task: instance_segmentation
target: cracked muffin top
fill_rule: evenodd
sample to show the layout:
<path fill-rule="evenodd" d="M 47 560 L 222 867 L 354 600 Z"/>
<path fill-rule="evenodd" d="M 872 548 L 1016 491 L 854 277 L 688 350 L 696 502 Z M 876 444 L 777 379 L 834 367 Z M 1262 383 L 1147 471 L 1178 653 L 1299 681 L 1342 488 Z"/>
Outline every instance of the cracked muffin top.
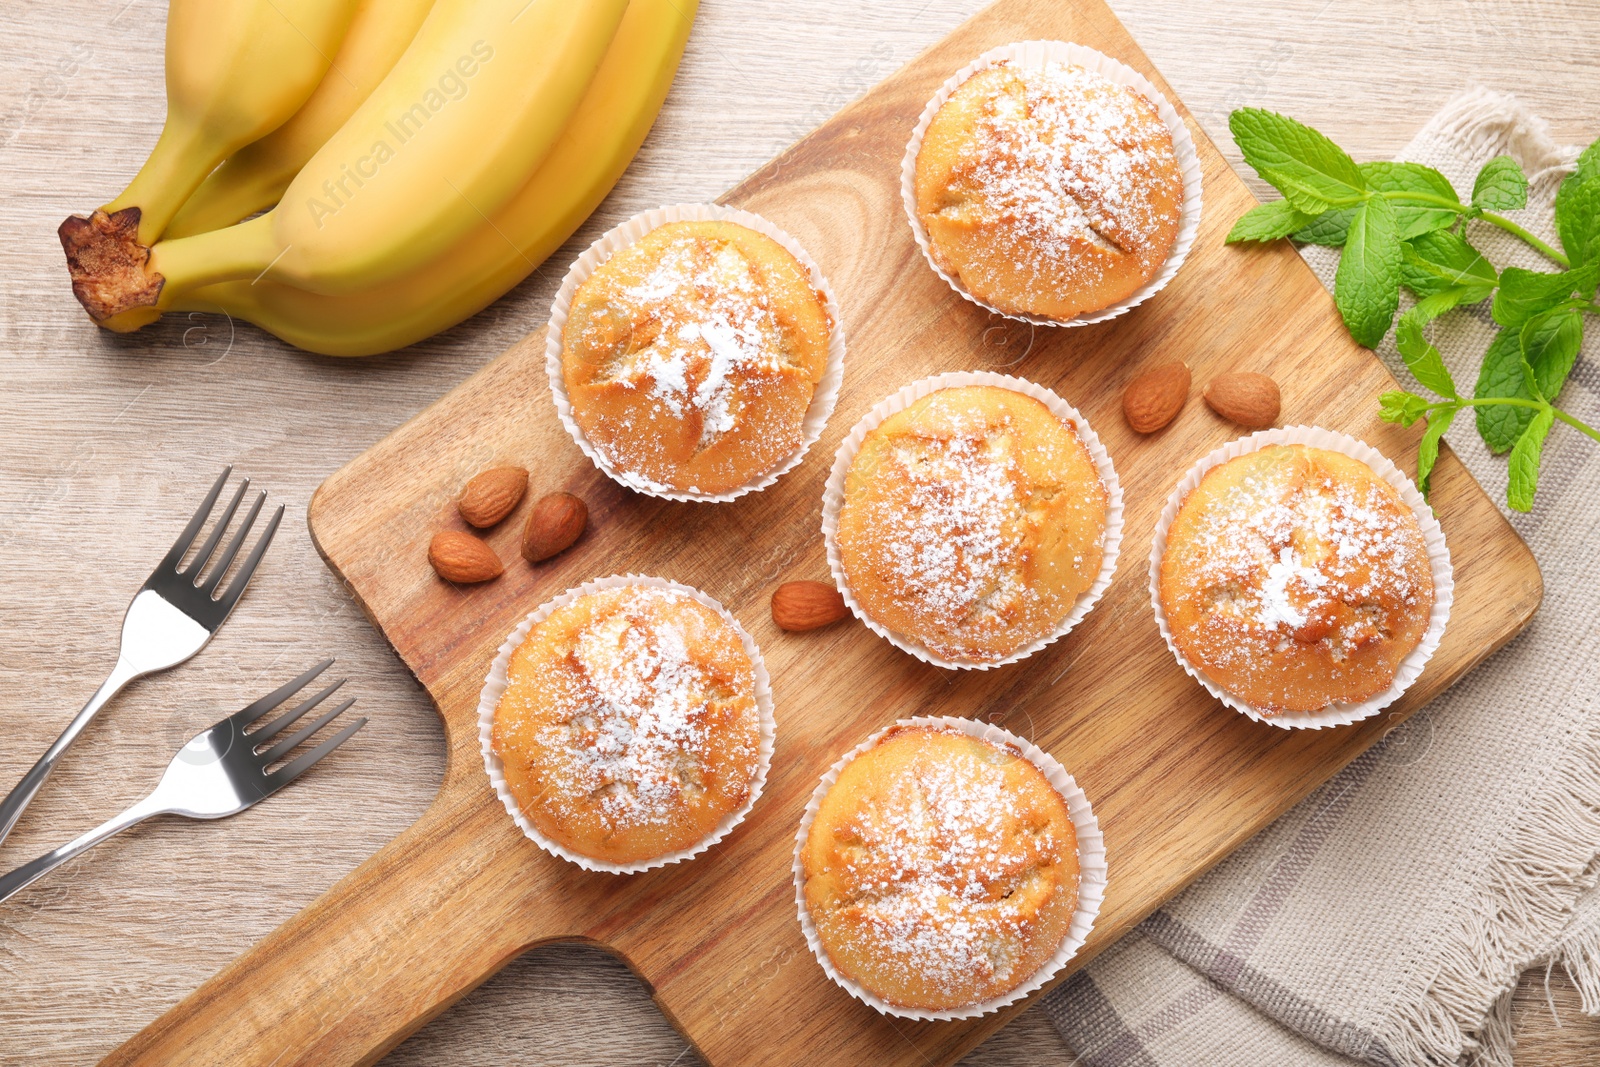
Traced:
<path fill-rule="evenodd" d="M 1361 702 L 1387 690 L 1403 658 L 1418 645 L 1429 624 L 1434 597 L 1431 563 L 1417 517 L 1395 489 L 1365 463 L 1341 453 L 1302 445 L 1277 445 L 1243 455 L 1211 469 L 1183 501 L 1169 529 L 1160 567 L 1160 598 L 1177 649 L 1217 684 L 1264 714 L 1318 711 L 1336 702 Z"/>
<path fill-rule="evenodd" d="M 1003 62 L 972 74 L 937 111 L 924 136 L 914 168 L 917 211 L 937 265 L 978 299 L 1003 312 L 1064 320 L 1110 307 L 1128 298 L 1159 271 L 1176 239 L 1185 189 L 1171 135 L 1154 104 L 1140 93 L 1079 66 L 1054 63 L 1035 69 Z"/>
<path fill-rule="evenodd" d="M 1077 839 L 1066 802 L 1036 765 L 1012 750 L 947 727 L 898 726 L 845 766 L 822 800 L 801 852 L 805 905 L 829 959 L 843 976 L 896 1007 L 941 1011 L 967 1007 L 1004 995 L 1029 980 L 1052 958 L 1071 929 L 1079 881 Z"/>
<path fill-rule="evenodd" d="M 1056 630 L 1098 575 L 1101 565 L 1110 495 L 1075 428 L 1033 397 L 998 386 L 972 386 L 937 390 L 891 416 L 867 433 L 847 473 L 836 538 L 849 589 L 860 608 L 875 621 L 950 660 L 985 662 L 1002 659 Z"/>
<path fill-rule="evenodd" d="M 492 743 L 509 787 L 525 815 L 543 835 L 576 853 L 611 864 L 635 864 L 687 848 L 711 834 L 724 818 L 744 807 L 759 768 L 761 721 L 755 694 L 755 670 L 736 630 L 721 615 L 681 591 L 629 585 L 579 597 L 535 626 L 510 658 L 507 687 L 494 713 Z"/>
<path fill-rule="evenodd" d="M 803 445 L 803 421 L 826 365 L 831 324 L 824 300 L 804 266 L 778 242 L 747 227 L 726 221 L 688 221 L 664 224 L 610 257 L 576 289 L 563 333 L 563 374 L 574 419 L 587 439 L 622 477 L 674 490 L 716 494 L 731 491 L 774 469 Z"/>

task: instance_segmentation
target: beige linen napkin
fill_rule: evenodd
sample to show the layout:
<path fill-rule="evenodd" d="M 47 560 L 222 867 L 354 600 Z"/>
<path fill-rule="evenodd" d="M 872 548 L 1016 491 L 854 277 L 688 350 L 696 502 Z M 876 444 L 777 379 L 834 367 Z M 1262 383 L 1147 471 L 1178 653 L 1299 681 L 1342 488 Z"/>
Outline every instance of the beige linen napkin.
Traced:
<path fill-rule="evenodd" d="M 1507 516 L 1538 558 L 1546 582 L 1544 603 L 1526 632 L 1046 998 L 1043 1005 L 1085 1067 L 1347 1067 L 1353 1060 L 1399 1067 L 1510 1065 L 1508 998 L 1522 970 L 1548 962 L 1565 966 L 1585 996 L 1585 1010 L 1600 1014 L 1600 891 L 1594 890 L 1600 829 L 1600 445 L 1558 425 L 1547 444 L 1534 512 Z M 1551 202 L 1577 150 L 1555 146 L 1543 125 L 1513 98 L 1478 89 L 1453 98 L 1399 156 L 1439 168 L 1466 195 L 1482 163 L 1503 152 L 1516 157 L 1531 178 L 1529 208 L 1511 216 L 1552 243 Z M 1457 382 L 1472 382 L 1494 329 L 1487 303 L 1447 314 L 1431 331 Z M 1561 397 L 1561 406 L 1592 425 L 1600 422 L 1600 320 L 1589 319 L 1583 356 Z M 1507 460 L 1490 454 L 1465 416 L 1446 437 L 1492 498 L 1504 500 Z M 1495 265 L 1556 269 L 1519 242 L 1489 225 L 1473 222 L 1468 237 Z M 1330 289 L 1338 250 L 1307 247 L 1304 256 Z M 1412 382 L 1390 340 L 1378 352 L 1402 382 Z"/>

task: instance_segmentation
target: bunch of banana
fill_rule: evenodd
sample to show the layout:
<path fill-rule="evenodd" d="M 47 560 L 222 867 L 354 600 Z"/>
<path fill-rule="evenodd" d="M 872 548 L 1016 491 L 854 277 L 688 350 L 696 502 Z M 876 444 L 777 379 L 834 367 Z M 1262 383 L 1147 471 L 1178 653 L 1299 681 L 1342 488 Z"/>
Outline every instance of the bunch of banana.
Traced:
<path fill-rule="evenodd" d="M 421 23 L 397 60 L 392 58 L 402 28 L 387 23 L 362 2 L 324 83 L 278 133 L 256 142 L 215 171 L 158 242 L 107 210 L 62 224 L 62 237 L 77 296 L 98 323 L 114 330 L 136 329 L 168 310 L 222 310 L 255 323 L 297 346 L 329 354 L 362 355 L 398 348 L 440 331 L 481 309 L 526 276 L 576 229 L 619 178 L 654 121 L 678 65 L 696 7 L 693 0 L 446 0 L 387 0 L 387 16 L 407 5 Z M 331 133 L 363 78 L 378 83 Z M 328 84 L 355 56 L 351 92 Z M 271 201 L 278 205 L 247 222 L 225 225 Z"/>
<path fill-rule="evenodd" d="M 433 0 L 358 0 L 349 28 L 320 83 L 296 113 L 270 133 L 234 152 L 190 195 L 165 229 L 166 238 L 186 236 L 228 226 L 277 204 L 293 177 L 349 118 L 399 60 L 433 5 Z"/>

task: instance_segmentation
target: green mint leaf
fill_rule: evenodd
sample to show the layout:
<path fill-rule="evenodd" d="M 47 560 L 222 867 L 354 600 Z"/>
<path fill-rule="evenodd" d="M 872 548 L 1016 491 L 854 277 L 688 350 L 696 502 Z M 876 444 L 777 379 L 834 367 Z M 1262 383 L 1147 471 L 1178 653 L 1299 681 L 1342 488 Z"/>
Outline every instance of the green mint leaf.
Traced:
<path fill-rule="evenodd" d="M 1401 282 L 1421 298 L 1460 287 L 1472 288 L 1476 294 L 1470 299 L 1463 298 L 1459 303 L 1474 303 L 1488 296 L 1499 281 L 1499 276 L 1491 264 L 1461 236 L 1448 230 L 1440 230 L 1416 236 L 1405 243 L 1402 253 Z"/>
<path fill-rule="evenodd" d="M 1348 227 L 1355 210 L 1353 207 L 1331 209 L 1318 216 L 1310 223 L 1292 235 L 1293 240 L 1304 243 L 1338 247 L 1343 246 L 1347 238 Z"/>
<path fill-rule="evenodd" d="M 1578 357 L 1583 341 L 1583 314 L 1575 308 L 1563 307 L 1542 313 L 1530 319 L 1520 331 L 1521 355 L 1532 371 L 1534 388 L 1538 397 L 1552 402 L 1560 392 Z"/>
<path fill-rule="evenodd" d="M 1520 328 L 1534 316 L 1570 301 L 1575 293 L 1592 293 L 1596 278 L 1600 276 L 1600 258 L 1581 267 L 1556 273 L 1541 273 L 1510 266 L 1501 273 L 1500 286 L 1495 295 L 1492 311 L 1495 321 L 1510 328 Z"/>
<path fill-rule="evenodd" d="M 1593 249 L 1583 238 L 1586 232 L 1592 234 L 1592 218 L 1596 214 L 1591 186 L 1600 179 L 1600 140 L 1597 140 L 1581 153 L 1576 162 L 1575 171 L 1562 182 L 1555 199 L 1555 216 L 1556 226 L 1573 266 L 1581 266 L 1600 254 L 1600 250 Z M 1567 245 L 1569 233 L 1573 244 Z"/>
<path fill-rule="evenodd" d="M 1475 390 L 1476 398 L 1510 398 L 1530 401 L 1534 399 L 1527 385 L 1521 348 L 1520 330 L 1505 329 L 1498 332 L 1486 351 Z M 1476 425 L 1481 436 L 1492 452 L 1499 454 L 1511 449 L 1532 420 L 1534 409 L 1511 405 L 1489 405 L 1475 408 Z"/>
<path fill-rule="evenodd" d="M 1434 410 L 1429 416 L 1425 431 L 1419 444 L 1417 486 L 1425 499 L 1431 490 L 1431 474 L 1438 458 L 1441 438 L 1461 408 L 1452 406 Z"/>
<path fill-rule="evenodd" d="M 1375 348 L 1388 330 L 1398 306 L 1401 248 L 1393 207 L 1384 197 L 1371 197 L 1356 210 L 1336 273 L 1335 284 L 1335 301 L 1353 338 L 1367 348 Z"/>
<path fill-rule="evenodd" d="M 1396 328 L 1396 345 L 1407 367 L 1422 386 L 1441 396 L 1454 399 L 1458 396 L 1453 380 L 1437 348 L 1426 339 L 1423 328 L 1424 324 L 1447 309 L 1440 294 L 1413 308 L 1402 315 Z"/>
<path fill-rule="evenodd" d="M 1574 174 L 1570 176 L 1568 180 L 1576 179 L 1580 183 L 1600 174 L 1600 139 L 1597 139 L 1581 153 L 1576 161 Z"/>
<path fill-rule="evenodd" d="M 1472 205 L 1481 209 L 1500 211 L 1520 209 L 1526 206 L 1528 181 L 1520 165 L 1510 156 L 1502 155 L 1490 160 L 1480 171 L 1475 182 L 1472 197 Z"/>
<path fill-rule="evenodd" d="M 1459 197 L 1447 178 L 1437 170 L 1420 164 L 1377 161 L 1359 164 L 1358 168 L 1372 190 L 1391 195 L 1402 240 L 1448 227 L 1459 217 L 1461 211 L 1420 203 L 1407 203 L 1406 195 L 1437 198 L 1459 205 Z"/>
<path fill-rule="evenodd" d="M 1261 204 L 1253 208 L 1238 219 L 1225 240 L 1229 244 L 1244 241 L 1271 241 L 1288 236 L 1313 221 L 1313 216 L 1298 210 L 1285 199 Z"/>
<path fill-rule="evenodd" d="M 1462 286 L 1432 294 L 1420 300 L 1407 314 L 1416 316 L 1424 325 L 1455 307 L 1476 302 L 1473 298 L 1480 289 L 1475 286 Z"/>
<path fill-rule="evenodd" d="M 1280 190 L 1295 208 L 1314 216 L 1332 207 L 1352 205 L 1366 198 L 1366 183 L 1354 161 L 1328 138 L 1313 129 L 1286 116 L 1255 108 L 1242 108 L 1230 113 L 1229 127 L 1246 160 L 1261 177 Z"/>
<path fill-rule="evenodd" d="M 1595 264 L 1600 258 L 1600 171 L 1580 178 L 1581 170 L 1564 180 L 1558 191 L 1555 203 L 1555 225 L 1563 247 L 1574 268 Z M 1591 279 L 1586 295 L 1593 295 L 1595 283 Z"/>
<path fill-rule="evenodd" d="M 1384 421 L 1409 426 L 1426 414 L 1429 404 L 1426 398 L 1408 392 L 1396 390 L 1384 393 L 1380 398 L 1380 418 Z"/>
<path fill-rule="evenodd" d="M 1531 508 L 1536 490 L 1540 463 L 1544 441 L 1553 425 L 1554 419 L 1553 409 L 1547 405 L 1536 413 L 1513 447 L 1508 466 L 1509 480 L 1507 495 L 1507 505 L 1515 511 L 1528 512 Z"/>

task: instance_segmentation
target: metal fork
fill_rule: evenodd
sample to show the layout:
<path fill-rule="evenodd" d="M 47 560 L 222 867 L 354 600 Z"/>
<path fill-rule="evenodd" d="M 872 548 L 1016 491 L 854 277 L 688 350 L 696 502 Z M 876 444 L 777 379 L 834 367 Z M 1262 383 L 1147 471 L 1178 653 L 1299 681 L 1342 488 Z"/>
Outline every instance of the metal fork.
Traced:
<path fill-rule="evenodd" d="M 0 878 L 0 902 L 5 900 L 49 871 L 100 842 L 144 820 L 160 814 L 175 814 L 197 819 L 217 819 L 245 810 L 291 783 L 344 742 L 368 721 L 363 717 L 276 770 L 270 769 L 353 704 L 354 698 L 347 699 L 269 749 L 267 743 L 344 685 L 344 679 L 334 682 L 277 719 L 252 733 L 246 727 L 293 696 L 332 664 L 331 658 L 196 736 L 174 757 L 156 789 L 146 798 L 90 832 Z"/>
<path fill-rule="evenodd" d="M 106 703 L 133 679 L 183 663 L 201 650 L 232 612 L 278 528 L 285 508 L 280 505 L 231 582 L 219 592 L 219 585 L 239 552 L 267 497 L 265 491 L 258 494 L 239 528 L 207 575 L 203 572 L 226 531 L 250 483 L 244 479 L 212 531 L 188 566 L 179 568 L 206 521 L 233 469 L 226 467 L 176 542 L 130 603 L 124 619 L 118 660 L 107 678 L 76 717 L 0 805 L 0 842 L 4 841 L 22 813 L 51 774 L 60 758 Z"/>

